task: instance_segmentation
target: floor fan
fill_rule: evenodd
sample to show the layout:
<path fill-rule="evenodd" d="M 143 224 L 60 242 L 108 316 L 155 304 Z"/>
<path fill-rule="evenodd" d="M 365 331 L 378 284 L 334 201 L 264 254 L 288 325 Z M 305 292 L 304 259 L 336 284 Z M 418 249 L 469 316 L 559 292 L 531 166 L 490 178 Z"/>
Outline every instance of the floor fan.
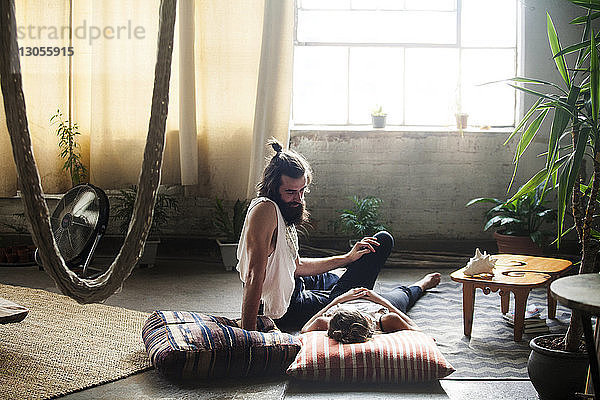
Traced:
<path fill-rule="evenodd" d="M 109 201 L 104 191 L 92 184 L 79 184 L 68 191 L 58 203 L 50 218 L 52 232 L 61 255 L 65 261 L 67 267 L 77 273 L 81 269 L 81 276 L 85 278 L 91 260 L 97 246 L 107 227 L 109 216 Z M 43 268 L 37 249 L 36 252 L 36 262 Z"/>

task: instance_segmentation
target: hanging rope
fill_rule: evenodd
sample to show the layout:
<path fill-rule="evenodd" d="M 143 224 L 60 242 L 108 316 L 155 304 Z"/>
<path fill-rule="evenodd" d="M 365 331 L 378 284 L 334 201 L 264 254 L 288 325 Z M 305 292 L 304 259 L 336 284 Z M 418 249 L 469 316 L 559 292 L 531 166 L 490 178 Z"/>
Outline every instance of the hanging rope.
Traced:
<path fill-rule="evenodd" d="M 0 80 L 4 103 L 8 130 L 10 135 L 14 158 L 21 185 L 25 208 L 25 212 L 32 229 L 33 240 L 39 250 L 44 267 L 62 292 L 81 303 L 101 302 L 119 290 L 125 279 L 130 275 L 140 256 L 151 225 L 154 205 L 159 186 L 168 106 L 169 82 L 170 78 L 176 5 L 176 0 L 161 0 L 157 58 L 150 121 L 139 183 L 139 188 L 129 229 L 121 250 L 106 272 L 95 279 L 81 279 L 66 267 L 57 247 L 51 230 L 48 208 L 43 197 L 39 174 L 33 155 L 26 113 L 18 51 L 14 0 L 0 0 Z"/>

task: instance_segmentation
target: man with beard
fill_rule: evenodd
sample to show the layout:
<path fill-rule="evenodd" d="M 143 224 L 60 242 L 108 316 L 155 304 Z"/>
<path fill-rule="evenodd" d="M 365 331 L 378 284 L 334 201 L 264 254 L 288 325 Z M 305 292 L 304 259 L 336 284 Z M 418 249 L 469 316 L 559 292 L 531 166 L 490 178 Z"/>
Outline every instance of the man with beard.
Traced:
<path fill-rule="evenodd" d="M 278 325 L 290 329 L 299 328 L 315 314 L 334 299 L 352 288 L 364 287 L 372 290 L 378 274 L 390 253 L 393 246 L 393 238 L 388 232 L 380 232 L 371 237 L 366 237 L 356 243 L 348 253 L 342 255 L 322 258 L 299 258 L 296 226 L 306 221 L 309 215 L 305 208 L 304 196 L 312 179 L 312 171 L 307 161 L 299 154 L 290 150 L 283 150 L 280 143 L 273 140 L 270 144 L 276 153 L 265 168 L 262 181 L 258 185 L 258 196 L 250 204 L 240 239 L 237 269 L 244 284 L 242 310 L 242 329 L 256 330 L 256 319 L 262 305 L 264 315 L 274 318 Z M 414 303 L 421 292 L 406 289 L 406 301 Z M 340 276 L 329 271 L 346 266 L 346 271 Z M 439 283 L 438 275 L 431 278 Z"/>

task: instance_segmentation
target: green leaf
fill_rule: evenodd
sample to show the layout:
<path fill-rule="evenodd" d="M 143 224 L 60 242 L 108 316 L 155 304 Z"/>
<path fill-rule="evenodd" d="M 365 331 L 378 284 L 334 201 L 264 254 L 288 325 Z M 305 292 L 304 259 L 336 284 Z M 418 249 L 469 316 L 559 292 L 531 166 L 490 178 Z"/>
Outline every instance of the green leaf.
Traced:
<path fill-rule="evenodd" d="M 556 95 L 550 95 L 540 92 L 524 87 L 512 84 L 507 84 L 510 86 L 516 89 L 541 98 L 547 99 L 555 103 L 555 107 L 556 106 L 562 107 L 568 109 L 568 105 L 564 102 L 556 98 Z"/>
<path fill-rule="evenodd" d="M 515 162 L 520 158 L 531 142 L 539 130 L 541 124 L 545 118 L 548 112 L 547 108 L 546 110 L 543 110 L 529 126 L 522 136 L 517 148 L 514 158 Z"/>
<path fill-rule="evenodd" d="M 588 19 L 588 16 L 586 15 L 584 16 L 582 16 L 575 18 L 569 22 L 571 23 L 569 24 L 580 24 L 587 23 Z M 594 20 L 600 17 L 600 12 L 592 12 L 589 17 L 590 20 Z"/>
<path fill-rule="evenodd" d="M 537 100 L 528 111 L 524 116 L 517 126 L 509 136 L 503 144 L 503 145 L 507 145 L 507 144 L 512 138 L 525 124 L 531 117 L 538 107 L 543 100 L 542 98 L 538 98 Z"/>
<path fill-rule="evenodd" d="M 537 173 L 516 192 L 508 201 L 510 202 L 516 200 L 524 194 L 531 191 L 538 186 L 547 179 L 549 175 L 548 171 L 545 167 Z"/>
<path fill-rule="evenodd" d="M 547 12 L 547 25 L 548 37 L 556 65 L 567 87 L 570 87 L 570 80 L 564 56 L 555 57 L 561 50 L 559 40 L 553 23 L 551 17 Z"/>
<path fill-rule="evenodd" d="M 502 220 L 502 217 L 500 216 L 496 216 L 492 218 L 485 224 L 485 225 L 483 230 L 485 231 L 489 229 L 491 227 L 498 223 Z"/>
<path fill-rule="evenodd" d="M 574 225 L 570 227 L 562 233 L 561 237 L 563 237 L 570 233 L 574 228 L 575 230 L 575 226 Z M 560 239 L 558 237 L 550 244 L 557 244 Z"/>
<path fill-rule="evenodd" d="M 576 147 L 572 162 L 570 165 L 568 181 L 567 182 L 567 198 L 569 197 L 572 191 L 576 181 L 579 173 L 587 144 L 588 139 L 590 131 L 590 127 L 585 127 L 579 130 L 579 136 L 577 139 Z"/>
<path fill-rule="evenodd" d="M 592 108 L 592 119 L 595 126 L 598 118 L 599 103 L 600 99 L 599 86 L 600 77 L 599 76 L 600 72 L 599 69 L 598 54 L 596 46 L 596 39 L 595 41 L 593 30 L 592 31 L 590 46 L 590 89 Z"/>
<path fill-rule="evenodd" d="M 557 228 L 558 232 L 557 239 L 557 249 L 560 244 L 560 240 L 563 229 L 564 218 L 567 204 L 567 199 L 569 191 L 568 188 L 569 171 L 572 164 L 572 158 L 567 162 L 567 166 L 561 172 L 559 181 L 558 185 L 558 202 L 557 206 L 558 212 L 558 221 Z"/>
<path fill-rule="evenodd" d="M 464 206 L 466 207 L 470 206 L 474 204 L 481 203 L 487 203 L 500 204 L 504 203 L 500 200 L 496 198 L 475 198 L 471 200 Z"/>
<path fill-rule="evenodd" d="M 516 82 L 523 83 L 538 84 L 550 86 L 565 94 L 566 96 L 567 92 L 563 88 L 553 82 L 543 80 L 534 78 L 522 77 L 512 77 L 514 78 L 505 79 L 497 81 L 488 82 L 480 85 L 484 85 L 494 83 L 513 81 Z"/>
<path fill-rule="evenodd" d="M 597 0 L 568 0 L 572 3 L 579 6 L 592 10 L 600 10 L 600 2 Z"/>
<path fill-rule="evenodd" d="M 597 240 L 600 240 L 600 232 L 592 228 L 590 229 L 591 237 Z"/>
<path fill-rule="evenodd" d="M 549 171 L 552 167 L 554 162 L 558 155 L 558 140 L 564 131 L 570 119 L 570 113 L 565 110 L 567 109 L 557 108 L 555 111 L 551 129 L 550 137 L 548 143 L 548 151 L 546 165 L 546 167 Z M 575 85 L 571 87 L 567 101 L 568 109 L 573 109 L 575 103 L 579 95 L 580 88 Z"/>
<path fill-rule="evenodd" d="M 576 64 L 576 68 L 575 75 L 580 72 L 579 69 L 583 66 L 583 62 L 586 58 L 589 51 L 588 46 L 586 45 L 580 49 L 577 59 Z M 579 44 L 584 44 L 587 42 L 586 39 L 589 35 L 590 30 L 591 26 L 592 16 L 591 10 L 588 10 L 588 14 L 585 17 L 585 22 L 584 29 L 582 35 L 582 43 Z"/>
<path fill-rule="evenodd" d="M 588 40 L 581 42 L 570 46 L 563 49 L 558 53 L 553 57 L 560 57 L 577 51 L 583 49 L 587 48 L 591 42 Z"/>

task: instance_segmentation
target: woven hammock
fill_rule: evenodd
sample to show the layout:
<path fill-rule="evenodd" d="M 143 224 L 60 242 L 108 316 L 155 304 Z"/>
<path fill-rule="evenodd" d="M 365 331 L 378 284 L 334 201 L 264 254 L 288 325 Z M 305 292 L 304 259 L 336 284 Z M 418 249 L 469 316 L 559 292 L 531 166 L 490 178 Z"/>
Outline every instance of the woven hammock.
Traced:
<path fill-rule="evenodd" d="M 0 0 L 0 80 L 5 109 L 6 120 L 18 176 L 20 180 L 26 215 L 31 226 L 33 239 L 39 250 L 44 267 L 62 292 L 81 303 L 101 302 L 120 290 L 125 279 L 130 275 L 140 256 L 151 226 L 153 209 L 159 185 L 169 98 L 168 97 L 176 6 L 176 0 L 161 0 L 157 57 L 150 120 L 139 183 L 139 188 L 129 229 L 120 251 L 106 272 L 94 279 L 82 279 L 68 269 L 58 250 L 51 229 L 48 207 L 43 197 L 39 174 L 33 155 L 27 119 L 18 51 L 14 0 Z"/>

